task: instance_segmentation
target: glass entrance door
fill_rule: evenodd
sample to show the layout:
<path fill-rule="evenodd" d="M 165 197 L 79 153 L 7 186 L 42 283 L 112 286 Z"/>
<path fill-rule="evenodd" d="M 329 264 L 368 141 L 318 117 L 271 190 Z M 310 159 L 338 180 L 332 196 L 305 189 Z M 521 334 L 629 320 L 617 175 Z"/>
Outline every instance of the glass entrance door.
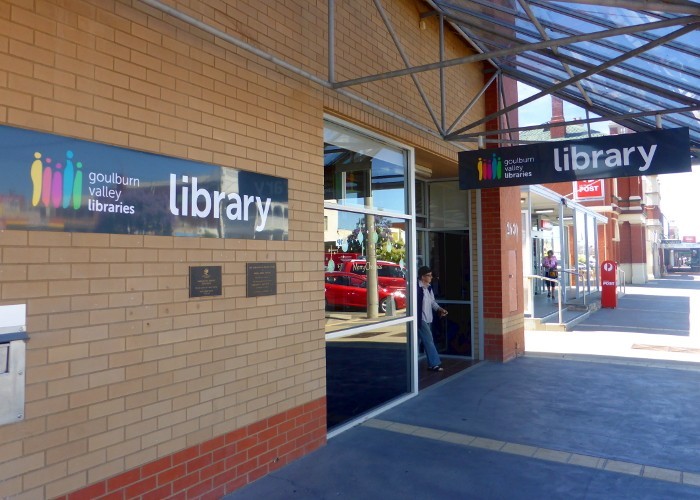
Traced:
<path fill-rule="evenodd" d="M 468 231 L 436 231 L 429 233 L 429 251 L 428 262 L 433 271 L 433 288 L 436 298 L 442 307 L 448 308 L 449 314 L 445 318 L 434 321 L 433 330 L 436 345 L 441 354 L 465 356 L 472 356 L 471 313 L 471 283 L 469 259 L 469 240 Z"/>

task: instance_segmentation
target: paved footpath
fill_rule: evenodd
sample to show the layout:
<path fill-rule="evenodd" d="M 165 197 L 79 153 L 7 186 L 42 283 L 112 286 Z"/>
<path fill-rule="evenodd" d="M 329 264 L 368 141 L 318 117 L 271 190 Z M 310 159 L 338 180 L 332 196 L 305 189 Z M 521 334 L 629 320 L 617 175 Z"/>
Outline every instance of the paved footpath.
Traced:
<path fill-rule="evenodd" d="M 700 348 L 696 314 L 700 281 L 689 280 L 681 287 L 676 280 L 660 280 L 644 287 L 628 287 L 617 309 L 598 311 L 568 339 L 569 352 L 540 351 L 531 354 L 528 337 L 524 356 L 505 364 L 485 362 L 425 390 L 416 397 L 329 440 L 325 447 L 229 495 L 228 499 L 485 499 L 700 499 L 700 427 L 697 416 L 700 403 L 700 359 L 690 349 Z M 593 348 L 592 337 L 606 338 L 609 349 Z M 661 320 L 658 315 L 670 311 L 677 321 Z"/>
<path fill-rule="evenodd" d="M 526 350 L 530 353 L 562 354 L 566 357 L 589 355 L 689 362 L 700 362 L 700 276 L 686 275 L 671 276 L 656 280 L 642 286 L 627 286 L 625 295 L 618 298 L 618 307 L 614 309 L 600 309 L 569 332 L 526 331 Z"/>

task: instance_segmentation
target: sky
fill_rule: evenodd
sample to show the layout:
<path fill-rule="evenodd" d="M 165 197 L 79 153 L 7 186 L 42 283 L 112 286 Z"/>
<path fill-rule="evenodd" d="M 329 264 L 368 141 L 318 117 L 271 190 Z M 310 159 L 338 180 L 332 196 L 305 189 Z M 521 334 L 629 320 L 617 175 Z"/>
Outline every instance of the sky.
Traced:
<path fill-rule="evenodd" d="M 692 172 L 687 173 L 667 174 L 659 176 L 661 200 L 660 204 L 662 212 L 668 221 L 672 221 L 679 228 L 680 236 L 695 236 L 700 243 L 700 166 L 694 166 Z M 547 123 L 551 118 L 551 98 L 547 96 L 519 108 L 519 126 L 526 126 Z M 574 105 L 564 102 L 564 115 L 566 120 L 573 120 L 579 118 L 585 118 L 585 111 Z M 518 86 L 519 96 L 521 100 L 537 93 L 539 91 L 519 83 Z M 607 132 L 609 122 L 601 122 L 590 125 L 594 129 Z M 598 116 L 591 113 L 591 117 Z"/>

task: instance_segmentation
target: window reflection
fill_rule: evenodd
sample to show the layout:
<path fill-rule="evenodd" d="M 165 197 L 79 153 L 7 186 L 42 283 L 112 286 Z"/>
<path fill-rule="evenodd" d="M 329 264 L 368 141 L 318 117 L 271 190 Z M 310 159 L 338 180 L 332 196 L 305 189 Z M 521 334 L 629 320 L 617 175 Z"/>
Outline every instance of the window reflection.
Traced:
<path fill-rule="evenodd" d="M 326 208 L 324 218 L 327 222 L 324 240 L 325 293 L 327 316 L 326 330 L 331 331 L 357 326 L 369 322 L 406 315 L 407 300 L 406 259 L 406 222 L 401 219 L 375 215 L 351 213 Z M 334 310 L 350 313 L 343 315 L 333 315 Z"/>
<path fill-rule="evenodd" d="M 408 324 L 400 324 L 327 340 L 326 345 L 327 380 L 327 424 L 331 429 L 410 391 L 408 355 L 410 351 L 408 340 Z M 382 373 L 377 373 L 378 368 Z"/>
<path fill-rule="evenodd" d="M 407 162 L 405 152 L 374 139 L 359 135 L 335 124 L 326 124 L 324 135 L 324 200 L 344 205 L 369 207 L 403 213 L 407 211 L 405 182 Z"/>
<path fill-rule="evenodd" d="M 407 202 L 408 152 L 331 122 L 326 122 L 324 130 L 324 272 L 328 428 L 338 426 L 411 390 L 411 349 L 409 344 L 411 324 L 407 311 L 407 286 L 406 273 L 409 207 Z M 377 367 L 381 367 L 381 376 L 377 377 Z"/>

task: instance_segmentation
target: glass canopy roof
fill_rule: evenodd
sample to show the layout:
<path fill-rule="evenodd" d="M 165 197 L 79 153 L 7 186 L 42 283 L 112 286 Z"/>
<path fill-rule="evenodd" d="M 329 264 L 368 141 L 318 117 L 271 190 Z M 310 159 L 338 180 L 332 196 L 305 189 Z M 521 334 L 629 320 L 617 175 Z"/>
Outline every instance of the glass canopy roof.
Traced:
<path fill-rule="evenodd" d="M 689 127 L 694 157 L 700 157 L 700 3 L 694 0 L 611 0 L 604 2 L 592 0 L 555 1 L 547 0 L 434 0 L 427 2 L 480 51 L 490 56 L 490 61 L 505 75 L 543 91 L 526 102 L 550 93 L 637 132 L 658 128 Z M 447 138 L 457 140 L 470 132 L 471 124 L 454 132 Z M 522 101 L 514 107 L 527 103 Z"/>
<path fill-rule="evenodd" d="M 140 1 L 187 22 L 242 49 L 253 53 L 343 95 L 389 113 L 396 118 L 449 141 L 480 142 L 481 125 L 551 93 L 600 117 L 570 121 L 567 125 L 581 124 L 587 121 L 612 121 L 637 132 L 661 128 L 689 127 L 691 150 L 695 163 L 700 160 L 700 0 L 422 0 L 420 18 L 439 15 L 441 27 L 447 23 L 477 50 L 478 54 L 416 66 L 410 65 L 381 0 L 364 0 L 378 10 L 405 64 L 402 69 L 337 81 L 335 71 L 335 0 L 329 0 L 329 58 L 328 77 L 311 72 L 234 36 L 157 0 Z M 467 112 L 476 101 L 471 102 L 451 126 L 446 127 L 444 105 L 439 120 L 418 82 L 414 79 L 434 123 L 435 131 L 401 113 L 395 113 L 362 94 L 355 93 L 350 87 L 388 78 L 393 78 L 485 60 L 489 61 L 497 70 L 481 92 L 501 75 L 516 80 L 540 90 L 538 94 L 513 103 L 504 102 L 498 112 L 465 124 Z M 515 143 L 515 127 L 489 133 L 500 133 L 503 139 L 485 138 L 487 142 Z M 440 92 L 443 103 L 447 100 L 443 84 Z M 444 33 L 440 29 L 440 43 L 444 45 Z M 357 8 L 344 3 L 350 11 Z"/>

